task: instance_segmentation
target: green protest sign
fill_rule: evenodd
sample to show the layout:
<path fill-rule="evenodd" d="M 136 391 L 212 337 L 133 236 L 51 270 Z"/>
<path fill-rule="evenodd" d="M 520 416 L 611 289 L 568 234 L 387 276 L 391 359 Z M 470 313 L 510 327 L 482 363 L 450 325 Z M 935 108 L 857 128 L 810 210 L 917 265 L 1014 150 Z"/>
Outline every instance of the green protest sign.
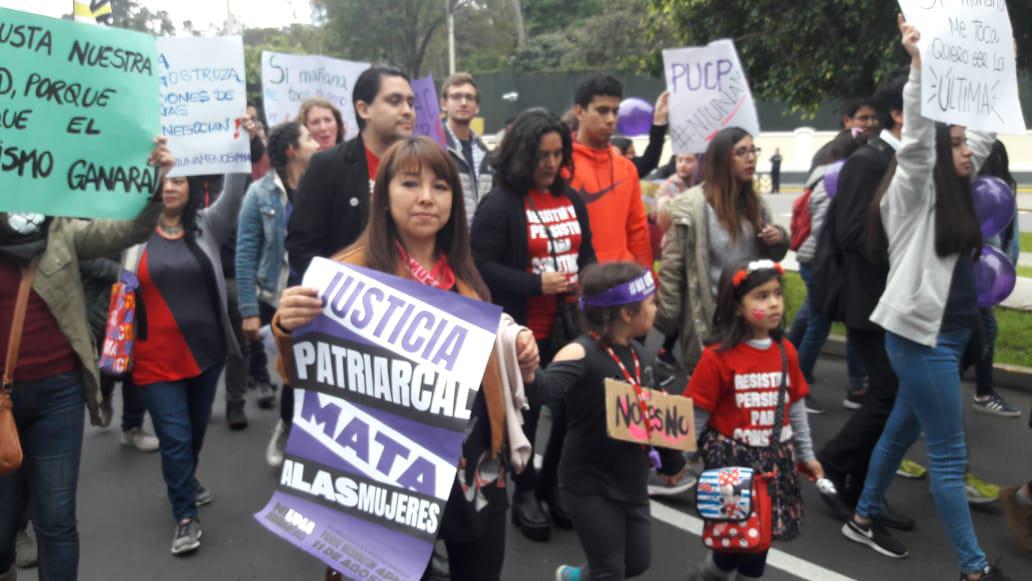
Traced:
<path fill-rule="evenodd" d="M 146 164 L 153 138 L 160 133 L 160 105 L 154 36 L 119 29 L 74 23 L 0 8 L 0 211 L 40 213 L 57 216 L 127 219 L 135 218 L 157 186 L 157 170 Z"/>

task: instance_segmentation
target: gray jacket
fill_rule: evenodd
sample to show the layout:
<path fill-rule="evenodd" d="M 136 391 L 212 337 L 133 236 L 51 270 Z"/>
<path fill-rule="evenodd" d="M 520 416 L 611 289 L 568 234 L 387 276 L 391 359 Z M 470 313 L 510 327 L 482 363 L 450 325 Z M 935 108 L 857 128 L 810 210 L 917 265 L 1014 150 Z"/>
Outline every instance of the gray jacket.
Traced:
<path fill-rule="evenodd" d="M 214 271 L 221 308 L 219 314 L 224 335 L 226 339 L 227 351 L 230 356 L 239 356 L 241 352 L 228 313 L 226 283 L 223 273 L 220 248 L 235 228 L 240 208 L 246 189 L 250 174 L 227 174 L 224 183 L 224 187 L 216 202 L 208 208 L 199 211 L 197 217 L 198 232 L 195 239 L 196 243 L 210 262 Z M 138 261 L 133 267 L 134 273 L 138 267 Z M 142 251 L 137 254 L 142 258 Z"/>
<path fill-rule="evenodd" d="M 919 69 L 911 68 L 909 79 L 904 89 L 904 119 L 901 148 L 897 152 L 897 170 L 880 204 L 880 211 L 888 242 L 890 268 L 885 290 L 869 319 L 887 330 L 920 344 L 935 348 L 950 289 L 953 272 L 959 255 L 939 256 L 935 250 L 936 194 L 933 182 L 933 173 L 936 163 L 935 140 L 935 122 L 921 116 L 921 82 Z M 973 175 L 977 173 L 990 153 L 996 135 L 967 130 L 968 145 L 973 152 Z"/>
<path fill-rule="evenodd" d="M 490 152 L 479 136 L 472 132 L 474 161 L 477 166 L 476 173 L 476 181 L 474 182 L 470 174 L 469 167 L 463 154 L 461 144 L 445 122 L 445 133 L 448 146 L 448 151 L 458 170 L 462 186 L 467 219 L 467 228 L 471 228 L 474 214 L 481 199 L 489 193 L 493 186 L 493 169 L 490 163 Z"/>
<path fill-rule="evenodd" d="M 811 233 L 797 251 L 797 260 L 801 263 L 811 263 L 815 257 L 819 235 L 823 228 L 824 221 L 830 201 L 824 185 L 824 176 L 830 165 L 821 165 L 814 169 L 808 177 L 804 188 L 812 190 L 809 201 L 809 208 L 811 224 Z"/>

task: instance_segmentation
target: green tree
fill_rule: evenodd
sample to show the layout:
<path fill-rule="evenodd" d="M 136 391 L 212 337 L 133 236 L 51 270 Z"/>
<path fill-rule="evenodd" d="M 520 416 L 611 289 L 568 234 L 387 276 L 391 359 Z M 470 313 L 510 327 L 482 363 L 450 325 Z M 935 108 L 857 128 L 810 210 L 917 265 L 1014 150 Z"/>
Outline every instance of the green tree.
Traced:
<path fill-rule="evenodd" d="M 817 0 L 790 3 L 772 0 L 652 0 L 653 13 L 669 23 L 680 46 L 699 45 L 721 38 L 733 38 L 748 75 L 752 90 L 759 99 L 784 102 L 792 112 L 814 113 L 824 98 L 846 98 L 873 93 L 878 81 L 886 72 L 906 65 L 906 56 L 899 42 L 896 21 L 899 8 L 896 2 L 884 0 Z M 1032 62 L 1032 30 L 1024 25 L 1018 32 L 1020 65 L 1027 68 Z M 1014 23 L 1032 22 L 1032 3 L 1010 2 L 1011 18 Z M 647 67 L 652 74 L 659 74 L 661 63 L 653 62 Z"/>
<path fill-rule="evenodd" d="M 172 36 L 175 32 L 175 27 L 166 10 L 153 11 L 137 0 L 111 0 L 113 20 L 112 25 L 117 27 L 139 31 L 160 36 Z"/>

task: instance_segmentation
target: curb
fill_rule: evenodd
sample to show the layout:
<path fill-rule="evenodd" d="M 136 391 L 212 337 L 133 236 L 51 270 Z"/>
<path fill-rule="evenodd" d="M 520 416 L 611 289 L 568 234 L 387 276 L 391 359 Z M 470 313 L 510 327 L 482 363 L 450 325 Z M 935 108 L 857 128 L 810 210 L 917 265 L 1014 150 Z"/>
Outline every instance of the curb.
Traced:
<path fill-rule="evenodd" d="M 1032 394 L 1032 368 L 1028 368 L 1014 365 L 1002 364 L 995 364 L 993 374 L 995 385 L 1003 388 L 1028 394 Z M 844 360 L 846 342 L 844 337 L 830 334 L 822 350 L 822 355 L 830 355 Z"/>

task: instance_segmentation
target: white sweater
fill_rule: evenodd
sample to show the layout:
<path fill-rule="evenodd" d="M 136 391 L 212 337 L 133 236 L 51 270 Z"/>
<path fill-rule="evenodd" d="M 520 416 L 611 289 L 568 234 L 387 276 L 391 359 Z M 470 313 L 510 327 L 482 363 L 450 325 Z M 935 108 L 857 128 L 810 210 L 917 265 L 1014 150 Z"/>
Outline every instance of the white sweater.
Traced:
<path fill-rule="evenodd" d="M 902 145 L 896 153 L 897 170 L 880 205 L 881 216 L 889 244 L 890 269 L 885 290 L 870 320 L 887 330 L 920 344 L 935 348 L 940 329 L 958 255 L 940 257 L 935 251 L 935 216 L 936 194 L 933 181 L 933 172 L 936 162 L 935 139 L 935 122 L 921 116 L 921 81 L 919 69 L 912 68 L 904 91 Z M 978 172 L 991 150 L 996 135 L 969 130 L 967 134 L 968 144 L 973 152 L 974 174 Z"/>

